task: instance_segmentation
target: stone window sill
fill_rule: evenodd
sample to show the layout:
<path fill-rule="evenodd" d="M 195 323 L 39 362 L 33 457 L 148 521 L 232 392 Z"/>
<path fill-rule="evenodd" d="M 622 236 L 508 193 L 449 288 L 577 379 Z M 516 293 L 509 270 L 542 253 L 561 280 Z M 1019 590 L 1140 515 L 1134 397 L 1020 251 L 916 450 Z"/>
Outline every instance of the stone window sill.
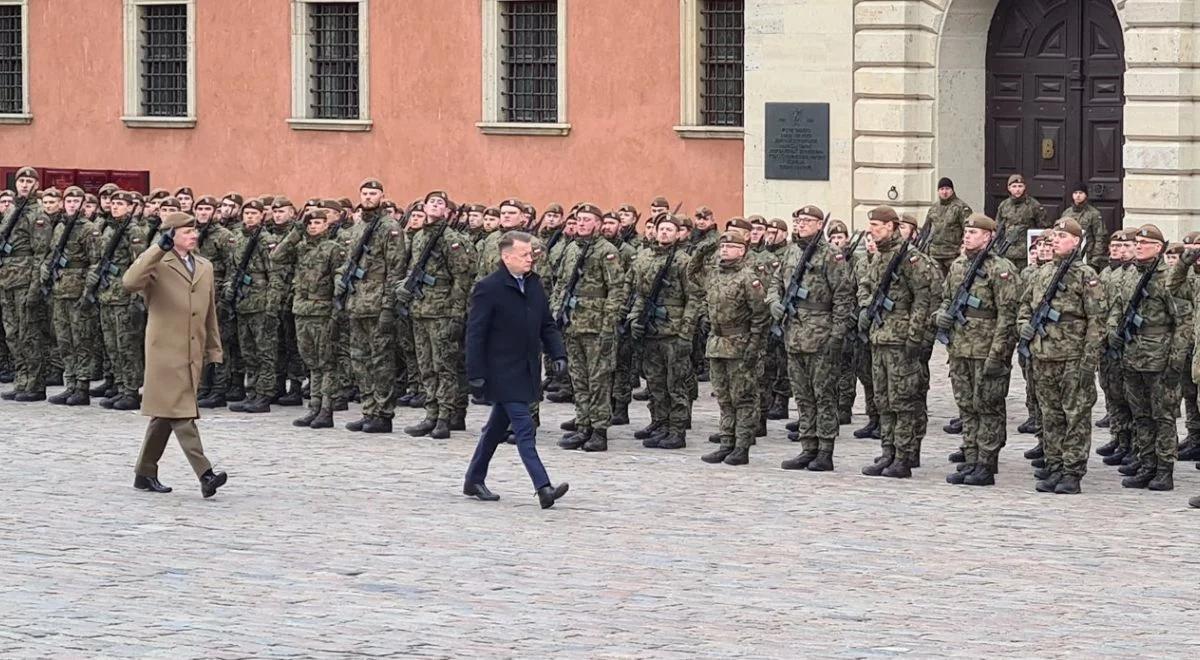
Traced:
<path fill-rule="evenodd" d="M 124 116 L 120 118 L 128 128 L 158 128 L 181 129 L 190 129 L 195 127 L 197 120 L 193 117 L 150 117 Z"/>
<path fill-rule="evenodd" d="M 744 128 L 740 127 L 708 126 L 676 126 L 672 128 L 681 138 L 690 139 L 744 139 Z"/>
<path fill-rule="evenodd" d="M 287 123 L 294 130 L 361 132 L 370 131 L 373 125 L 373 121 L 368 119 L 352 120 L 328 119 L 296 118 L 288 118 Z"/>
<path fill-rule="evenodd" d="M 569 134 L 571 127 L 570 123 L 534 123 L 512 122 L 477 122 L 476 126 L 482 133 L 492 135 L 556 136 L 565 136 Z"/>
<path fill-rule="evenodd" d="M 7 125 L 29 125 L 32 121 L 32 114 L 5 114 L 0 116 L 0 124 Z"/>

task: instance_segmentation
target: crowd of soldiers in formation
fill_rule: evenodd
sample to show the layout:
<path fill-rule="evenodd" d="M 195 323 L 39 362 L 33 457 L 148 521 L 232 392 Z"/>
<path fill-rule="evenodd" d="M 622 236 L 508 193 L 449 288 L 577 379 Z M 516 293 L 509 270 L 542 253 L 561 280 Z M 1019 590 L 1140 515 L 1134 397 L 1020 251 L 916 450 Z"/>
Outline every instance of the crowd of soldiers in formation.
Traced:
<path fill-rule="evenodd" d="M 390 433 L 396 406 L 424 409 L 423 419 L 403 429 L 408 435 L 444 438 L 464 429 L 469 395 L 462 343 L 472 283 L 501 267 L 499 237 L 512 230 L 528 233 L 569 353 L 567 373 L 542 381 L 546 400 L 575 405 L 559 447 L 590 452 L 606 451 L 609 427 L 627 425 L 631 400 L 647 400 L 651 422 L 633 434 L 646 448 L 683 449 L 700 381 L 711 381 L 721 418 L 705 463 L 745 464 L 768 419 L 786 419 L 794 399 L 797 417 L 786 428 L 801 450 L 782 469 L 832 471 L 839 426 L 849 424 L 858 382 L 864 390 L 868 423 L 853 436 L 880 439 L 882 452 L 862 474 L 905 479 L 920 465 L 933 344 L 946 343 L 957 414 L 944 429 L 963 438 L 948 483 L 979 486 L 994 485 L 999 451 L 1006 443 L 1006 400 L 1014 351 L 1025 376 L 1028 419 L 1018 430 L 1038 435 L 1038 445 L 1029 452 L 1038 492 L 1078 493 L 1088 464 L 1097 376 L 1104 393 L 1110 441 L 1096 451 L 1124 474 L 1123 487 L 1172 490 L 1175 461 L 1200 459 L 1199 361 L 1193 362 L 1193 307 L 1200 292 L 1199 231 L 1171 245 L 1153 224 L 1108 234 L 1082 183 L 1062 218 L 1052 221 L 1016 174 L 994 220 L 971 210 L 945 178 L 924 222 L 883 205 L 870 212 L 866 229 L 855 233 L 812 204 L 796 210 L 790 222 L 756 216 L 729 219 L 721 231 L 706 206 L 688 216 L 656 197 L 645 217 L 629 203 L 609 212 L 590 204 L 550 205 L 543 214 L 517 198 L 490 206 L 455 202 L 442 190 L 405 205 L 387 199 L 377 179 L 362 182 L 358 200 L 309 198 L 299 209 L 284 195 L 196 197 L 188 186 L 142 195 L 107 184 L 95 196 L 76 187 L 39 189 L 36 169 L 22 168 L 11 191 L 0 192 L 0 303 L 5 341 L 0 341 L 0 379 L 16 385 L 1 398 L 21 402 L 46 401 L 46 385 L 66 386 L 49 403 L 138 409 L 143 368 L 144 308 L 122 287 L 120 275 L 157 237 L 161 214 L 177 210 L 194 215 L 200 228 L 199 254 L 214 263 L 224 364 L 205 365 L 198 407 L 262 414 L 275 405 L 308 407 L 294 426 L 330 429 L 334 413 L 361 401 L 362 417 L 344 425 L 351 432 Z M 1177 444 L 1176 422 L 1183 400 L 1188 436 Z"/>

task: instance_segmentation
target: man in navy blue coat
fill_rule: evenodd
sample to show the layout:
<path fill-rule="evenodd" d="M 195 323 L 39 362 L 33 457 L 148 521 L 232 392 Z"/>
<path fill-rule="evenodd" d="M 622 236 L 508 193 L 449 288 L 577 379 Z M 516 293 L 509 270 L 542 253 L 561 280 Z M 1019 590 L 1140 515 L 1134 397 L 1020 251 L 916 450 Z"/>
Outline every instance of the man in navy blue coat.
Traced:
<path fill-rule="evenodd" d="M 499 248 L 503 265 L 495 272 L 479 281 L 472 292 L 466 331 L 466 371 L 469 384 L 476 396 L 494 403 L 465 477 L 463 493 L 481 500 L 494 501 L 500 499 L 485 486 L 489 463 L 498 445 L 506 440 L 510 426 L 516 438 L 519 455 L 534 485 L 542 508 L 548 508 L 568 491 L 568 483 L 552 485 L 535 448 L 535 429 L 529 409 L 530 404 L 538 399 L 541 376 L 541 354 L 544 349 L 551 359 L 556 374 L 566 374 L 566 354 L 560 331 L 554 322 L 541 278 L 532 271 L 532 235 L 511 230 L 500 239 Z"/>

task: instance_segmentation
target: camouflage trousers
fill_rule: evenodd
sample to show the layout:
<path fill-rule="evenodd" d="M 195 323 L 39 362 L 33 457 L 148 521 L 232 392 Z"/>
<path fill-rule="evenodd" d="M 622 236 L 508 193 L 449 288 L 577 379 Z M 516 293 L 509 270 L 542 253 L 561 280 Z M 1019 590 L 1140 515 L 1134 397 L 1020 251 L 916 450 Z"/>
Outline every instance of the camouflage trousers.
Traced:
<path fill-rule="evenodd" d="M 99 306 L 95 305 L 85 306 L 83 311 L 86 328 L 85 333 L 90 339 L 88 343 L 91 352 L 90 363 L 93 367 L 92 373 L 85 376 L 89 379 L 94 381 L 99 377 L 108 378 L 113 372 L 104 345 L 102 337 L 100 314 Z"/>
<path fill-rule="evenodd" d="M 416 360 L 420 369 L 426 401 L 425 409 L 427 419 L 451 419 L 457 408 L 459 395 L 459 378 L 456 355 L 462 354 L 462 329 L 457 319 L 441 318 L 419 318 L 413 320 L 413 332 L 416 349 Z"/>
<path fill-rule="evenodd" d="M 792 394 L 796 402 L 798 421 L 798 433 L 803 451 L 833 451 L 839 427 L 838 420 L 838 363 L 841 353 L 841 343 L 837 342 L 837 350 L 823 350 L 811 353 L 787 353 L 787 368 Z"/>
<path fill-rule="evenodd" d="M 1094 374 L 1079 361 L 1048 361 L 1032 359 L 1031 369 L 1042 416 L 1042 443 L 1047 467 L 1050 471 L 1080 477 L 1086 474 L 1091 441 L 1091 413 L 1097 397 Z"/>
<path fill-rule="evenodd" d="M 789 363 L 786 351 L 781 341 L 769 340 L 765 342 L 766 352 L 763 358 L 763 372 L 759 383 L 760 393 L 760 413 L 765 418 L 767 412 L 776 397 L 782 397 L 785 401 L 791 397 L 791 389 L 788 382 Z"/>
<path fill-rule="evenodd" d="M 86 389 L 96 368 L 94 361 L 94 346 L 96 338 L 90 334 L 90 308 L 80 307 L 74 298 L 55 298 L 53 302 L 53 310 L 54 334 L 64 366 L 63 385 Z"/>
<path fill-rule="evenodd" d="M 857 384 L 861 382 L 863 386 L 865 413 L 871 419 L 878 419 L 878 412 L 875 401 L 870 347 L 851 336 L 847 341 L 850 347 L 844 347 L 840 358 L 841 370 L 839 374 L 839 395 L 838 410 L 848 415 L 851 414 L 857 393 Z"/>
<path fill-rule="evenodd" d="M 1125 396 L 1124 379 L 1124 372 L 1119 358 L 1114 360 L 1105 356 L 1100 358 L 1099 373 L 1099 379 L 1100 385 L 1105 395 L 1105 408 L 1110 420 L 1109 432 L 1113 437 L 1117 437 L 1124 432 L 1132 430 L 1132 421 L 1128 403 Z"/>
<path fill-rule="evenodd" d="M 616 338 L 615 364 L 613 374 L 612 397 L 612 407 L 613 411 L 622 410 L 627 410 L 632 400 L 632 392 L 636 382 L 634 371 L 635 340 L 628 336 Z"/>
<path fill-rule="evenodd" d="M 1189 437 L 1200 433 L 1200 407 L 1198 407 L 1197 398 L 1200 393 L 1195 382 L 1191 378 L 1189 373 L 1184 373 L 1179 376 L 1180 385 L 1184 408 L 1185 424 Z"/>
<path fill-rule="evenodd" d="M 332 376 L 335 386 L 335 398 L 344 398 L 355 385 L 354 380 L 354 374 L 349 345 L 350 332 L 349 319 L 343 315 L 335 316 L 334 335 L 331 339 L 333 343 L 334 365 L 332 372 Z"/>
<path fill-rule="evenodd" d="M 112 305 L 100 305 L 102 333 L 106 352 L 109 356 L 112 366 L 114 379 L 121 395 L 136 395 L 141 387 L 144 375 L 144 330 L 141 326 L 140 315 L 136 313 L 131 303 Z"/>
<path fill-rule="evenodd" d="M 1035 377 L 1032 371 L 1029 360 L 1025 358 L 1018 358 L 1026 385 L 1025 392 L 1025 405 L 1028 417 L 1033 420 L 1038 427 L 1042 427 L 1042 412 L 1038 398 L 1037 390 L 1034 384 Z"/>
<path fill-rule="evenodd" d="M 1174 384 L 1169 374 L 1161 372 L 1140 372 L 1126 369 L 1124 385 L 1132 420 L 1133 446 L 1142 465 L 1162 468 L 1173 466 L 1177 456 L 1177 434 L 1174 414 L 1177 409 L 1176 399 L 1170 396 Z"/>
<path fill-rule="evenodd" d="M 354 381 L 358 387 L 363 416 L 390 419 L 394 416 L 394 340 L 395 330 L 394 325 L 381 323 L 377 316 L 351 317 L 347 319 L 349 331 L 348 341 Z"/>
<path fill-rule="evenodd" d="M 918 449 L 918 425 L 923 412 L 925 393 L 920 389 L 925 381 L 920 361 L 912 359 L 905 355 L 904 346 L 878 345 L 871 346 L 872 372 L 876 405 L 880 421 L 881 444 L 885 454 L 894 450 L 896 458 L 908 461 L 915 460 Z"/>
<path fill-rule="evenodd" d="M 686 374 L 691 368 L 691 340 L 674 337 L 652 337 L 643 342 L 643 367 L 650 396 L 649 407 L 651 421 L 665 426 L 669 431 L 681 434 L 685 432 L 691 407 L 690 389 Z"/>
<path fill-rule="evenodd" d="M 422 391 L 421 377 L 416 358 L 416 351 L 413 334 L 413 323 L 411 317 L 403 316 L 397 318 L 396 329 L 396 335 L 397 395 L 414 394 Z"/>
<path fill-rule="evenodd" d="M 569 333 L 565 337 L 570 377 L 574 392 L 576 423 L 579 428 L 600 429 L 608 429 L 612 412 L 611 405 L 612 376 L 614 371 L 615 345 L 615 334 Z"/>
<path fill-rule="evenodd" d="M 289 307 L 279 314 L 277 342 L 276 371 L 276 379 L 278 383 L 284 380 L 303 380 L 306 366 L 301 357 L 298 344 L 296 321 Z"/>
<path fill-rule="evenodd" d="M 308 366 L 310 395 L 309 408 L 315 410 L 332 410 L 334 396 L 337 392 L 332 376 L 334 363 L 333 347 L 331 343 L 332 329 L 332 318 L 325 316 L 294 316 L 298 351 L 304 364 Z"/>
<path fill-rule="evenodd" d="M 0 306 L 4 310 L 3 320 L 5 336 L 12 359 L 15 374 L 14 390 L 21 392 L 45 392 L 42 356 L 42 349 L 38 343 L 41 339 L 28 299 L 29 291 L 25 286 L 8 289 L 0 290 Z"/>
<path fill-rule="evenodd" d="M 3 308 L 0 306 L 0 371 L 11 371 L 13 368 L 13 363 L 12 354 L 9 348 L 4 330 L 3 317 Z"/>
<path fill-rule="evenodd" d="M 244 386 L 244 374 L 240 346 L 238 340 L 237 319 L 225 305 L 218 305 L 218 323 L 223 352 L 223 363 L 215 366 L 212 386 L 214 393 L 226 393 L 233 387 L 240 388 Z"/>
<path fill-rule="evenodd" d="M 961 447 L 965 455 L 967 464 L 990 463 L 1006 443 L 1006 399 L 1009 387 L 1009 377 L 1007 373 L 999 377 L 983 377 L 985 359 L 951 358 L 949 364 L 949 373 L 954 397 L 963 426 Z"/>
<path fill-rule="evenodd" d="M 278 313 L 274 311 L 238 314 L 237 322 L 238 340 L 246 383 L 247 399 L 250 399 L 250 391 L 259 396 L 271 397 L 275 392 L 275 368 L 277 352 Z"/>
<path fill-rule="evenodd" d="M 714 358 L 709 360 L 709 376 L 720 409 L 719 430 L 722 448 L 738 447 L 748 449 L 754 441 L 759 424 L 758 395 L 755 360 Z"/>

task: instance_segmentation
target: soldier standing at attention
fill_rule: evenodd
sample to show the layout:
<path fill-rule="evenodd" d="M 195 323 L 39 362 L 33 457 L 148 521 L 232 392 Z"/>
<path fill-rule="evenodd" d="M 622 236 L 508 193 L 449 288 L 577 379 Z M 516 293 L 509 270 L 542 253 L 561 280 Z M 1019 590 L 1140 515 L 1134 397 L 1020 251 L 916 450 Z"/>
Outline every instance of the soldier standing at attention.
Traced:
<path fill-rule="evenodd" d="M 34 271 L 34 246 L 37 218 L 41 212 L 40 201 L 34 192 L 40 176 L 33 167 L 22 167 L 15 176 L 16 194 L 12 205 L 0 222 L 0 237 L 7 235 L 0 254 L 0 306 L 3 310 L 4 332 L 15 370 L 14 388 L 4 393 L 3 398 L 7 400 L 39 401 L 45 398 L 44 385 L 41 381 L 41 368 L 36 340 L 30 333 L 35 331 L 36 325 L 27 318 L 30 313 L 29 297 L 35 290 L 31 288 Z"/>
<path fill-rule="evenodd" d="M 851 423 L 852 411 L 857 392 L 857 384 L 854 365 L 854 351 L 857 340 L 853 332 L 845 332 L 843 336 L 843 345 L 837 359 L 838 365 L 838 417 L 839 425 Z M 841 253 L 845 259 L 849 275 L 852 281 L 852 290 L 857 293 L 857 275 L 854 268 L 855 255 L 847 253 L 850 247 L 849 232 L 846 226 L 842 221 L 834 219 L 830 221 L 827 232 L 830 247 Z M 855 298 L 852 302 L 851 322 L 855 322 L 857 315 L 857 303 Z M 796 429 L 791 428 L 792 422 L 787 430 L 794 432 Z"/>
<path fill-rule="evenodd" d="M 786 351 L 782 368 L 786 371 L 797 406 L 797 434 L 803 451 L 797 456 L 782 462 L 781 468 L 792 470 L 828 471 L 834 469 L 833 456 L 838 429 L 838 365 L 845 335 L 854 321 L 855 298 L 854 277 L 841 249 L 823 242 L 821 232 L 824 213 L 815 205 L 806 205 L 793 214 L 797 241 L 789 245 L 775 273 L 768 296 L 772 317 L 782 333 L 781 347 Z M 813 242 L 817 243 L 803 267 L 804 271 L 801 281 L 793 281 L 799 265 Z"/>
<path fill-rule="evenodd" d="M 1089 202 L 1088 197 L 1089 193 L 1088 184 L 1079 181 L 1072 189 L 1072 205 L 1063 212 L 1062 217 L 1074 219 L 1083 230 L 1086 244 L 1086 261 L 1095 271 L 1099 272 L 1107 265 L 1108 257 L 1108 235 L 1101 212 Z"/>
<path fill-rule="evenodd" d="M 1122 487 L 1166 491 L 1173 490 L 1173 469 L 1177 453 L 1177 436 L 1174 416 L 1178 403 L 1171 395 L 1170 370 L 1175 338 L 1183 319 L 1167 286 L 1168 266 L 1158 257 L 1166 247 L 1164 236 L 1154 224 L 1140 226 L 1134 235 L 1136 277 L 1131 274 L 1118 290 L 1117 300 L 1123 301 L 1108 311 L 1108 347 L 1120 353 L 1124 376 L 1125 393 L 1133 420 L 1134 443 L 1137 459 L 1128 471 L 1134 473 L 1122 481 Z M 1136 310 L 1142 318 L 1142 325 L 1127 329 L 1135 334 L 1129 342 L 1118 334 L 1128 301 L 1133 297 L 1142 278 L 1150 269 L 1154 269 L 1147 285 L 1146 296 Z"/>
<path fill-rule="evenodd" d="M 936 327 L 949 336 L 950 377 L 953 393 L 963 420 L 963 450 L 965 459 L 961 467 L 946 477 L 948 483 L 978 486 L 994 484 L 999 451 L 1006 443 L 1005 398 L 1008 391 L 1011 356 L 1015 343 L 1015 316 L 1019 290 L 1018 273 L 1010 261 L 998 255 L 985 255 L 971 286 L 967 293 L 979 302 L 977 306 L 966 305 L 954 311 L 962 314 L 962 320 L 950 312 L 955 298 L 982 251 L 988 250 L 995 231 L 995 221 L 981 214 L 973 214 L 964 222 L 963 255 L 954 260 L 942 290 L 941 305 L 935 316 Z"/>
<path fill-rule="evenodd" d="M 1132 456 L 1132 422 L 1124 391 L 1124 375 L 1120 358 L 1110 358 L 1106 351 L 1101 356 L 1099 366 L 1099 382 L 1105 394 L 1106 416 L 1096 425 L 1109 428 L 1111 438 L 1110 442 L 1098 448 L 1096 453 L 1104 458 L 1105 465 L 1121 465 L 1126 456 Z M 1122 305 L 1117 292 L 1124 280 L 1132 273 L 1133 251 L 1132 235 L 1123 228 L 1112 233 L 1108 244 L 1109 252 L 1108 265 L 1098 274 L 1105 292 L 1105 315 L 1106 319 L 1114 306 Z"/>
<path fill-rule="evenodd" d="M 1195 358 L 1194 313 L 1200 303 L 1200 268 L 1196 264 L 1200 251 L 1200 232 L 1194 231 L 1186 234 L 1182 242 L 1183 251 L 1177 263 L 1171 268 L 1167 287 L 1181 304 L 1185 303 L 1191 308 L 1192 318 L 1184 327 L 1177 326 L 1177 338 L 1185 337 L 1186 341 L 1178 349 L 1181 353 L 1180 357 L 1186 359 L 1186 363 L 1178 365 L 1183 368 L 1178 375 L 1185 409 L 1185 423 L 1188 433 L 1178 450 L 1178 461 L 1200 461 L 1200 414 L 1197 410 L 1197 386 L 1191 375 L 1191 365 Z"/>
<path fill-rule="evenodd" d="M 303 364 L 299 355 L 294 316 L 292 311 L 293 293 L 292 287 L 293 275 L 297 265 L 294 261 L 295 254 L 278 254 L 272 256 L 272 266 L 283 290 L 278 325 L 274 403 L 285 406 L 302 406 Z M 272 241 L 278 245 L 296 224 L 296 210 L 292 202 L 285 196 L 276 196 L 272 202 L 271 213 L 273 221 L 271 225 Z"/>
<path fill-rule="evenodd" d="M 39 280 L 49 291 L 53 307 L 52 316 L 55 326 L 55 336 L 64 365 L 64 383 L 66 387 L 62 393 L 49 398 L 52 404 L 79 406 L 90 404 L 89 389 L 91 377 L 95 370 L 93 342 L 100 338 L 91 335 L 87 309 L 76 304 L 83 293 L 83 287 L 88 265 L 92 226 L 84 217 L 81 208 L 85 192 L 75 185 L 66 189 L 64 200 L 64 218 L 56 225 L 51 241 L 52 251 L 63 245 L 57 263 L 53 263 L 54 252 L 40 267 Z"/>
<path fill-rule="evenodd" d="M 198 230 L 196 254 L 205 258 L 212 264 L 214 280 L 219 290 L 225 280 L 228 263 L 234 259 L 232 250 L 236 241 L 232 233 L 217 222 L 214 215 L 217 208 L 217 200 L 209 195 L 194 201 L 193 208 Z M 205 370 L 205 376 L 198 392 L 198 407 L 208 409 L 223 407 L 227 404 L 226 393 L 231 387 L 228 361 L 232 359 L 230 352 L 224 351 L 224 363 L 210 363 Z M 227 348 L 237 344 L 232 335 L 236 328 L 225 305 L 218 305 L 218 323 L 222 345 Z"/>
<path fill-rule="evenodd" d="M 114 374 L 115 395 L 101 401 L 100 405 L 106 409 L 135 410 L 140 406 L 139 392 L 143 376 L 143 347 L 136 341 L 142 336 L 138 321 L 135 317 L 130 293 L 123 286 L 119 277 L 143 250 L 144 240 L 141 229 L 136 226 L 131 214 L 135 199 L 132 193 L 125 191 L 116 191 L 111 198 L 112 217 L 100 237 L 93 231 L 91 266 L 85 280 L 85 292 L 98 290 L 97 300 L 81 299 L 86 304 L 99 303 L 104 341 Z M 107 274 L 101 274 L 102 259 L 107 255 L 112 255 Z"/>
<path fill-rule="evenodd" d="M 922 381 L 921 388 L 922 398 L 917 425 L 917 437 L 914 451 L 910 461 L 910 468 L 920 468 L 921 450 L 928 426 L 928 395 L 930 387 L 930 374 L 929 365 L 935 340 L 935 328 L 932 322 L 933 315 L 940 302 L 940 294 L 944 273 L 936 261 L 926 254 L 919 251 L 915 251 L 926 269 L 931 285 L 932 294 L 928 297 L 928 308 L 923 312 L 916 312 L 931 320 L 926 325 L 925 341 L 926 351 L 920 360 Z M 900 232 L 903 239 L 916 242 L 919 230 L 916 216 L 906 213 L 901 216 Z"/>
<path fill-rule="evenodd" d="M 1029 343 L 1031 371 L 1042 416 L 1042 443 L 1046 466 L 1035 471 L 1037 492 L 1075 494 L 1081 492 L 1080 483 L 1086 472 L 1091 436 L 1091 411 L 1096 399 L 1095 376 L 1104 335 L 1104 291 L 1096 272 L 1075 254 L 1084 233 L 1073 219 L 1061 219 L 1055 225 L 1053 233 L 1053 261 L 1033 273 L 1028 287 L 1022 297 L 1018 317 L 1020 339 Z M 1071 261 L 1056 293 L 1052 293 L 1052 306 L 1060 314 L 1057 321 L 1045 323 L 1040 330 L 1029 322 L 1044 299 L 1065 259 Z"/>
<path fill-rule="evenodd" d="M 635 377 L 633 370 L 634 346 L 636 342 L 627 334 L 616 338 L 617 343 L 613 382 L 611 426 L 625 425 L 629 424 L 629 409 Z M 629 243 L 620 239 L 620 220 L 616 212 L 609 211 L 602 218 L 601 235 L 617 249 L 620 256 L 622 272 L 626 273 L 626 290 L 622 296 L 623 304 L 629 300 L 631 304 L 635 264 L 636 248 Z"/>
<path fill-rule="evenodd" d="M 229 274 L 222 293 L 223 304 L 228 305 L 236 316 L 239 341 L 247 378 L 245 401 L 230 403 L 229 411 L 249 413 L 268 413 L 275 390 L 275 369 L 280 302 L 283 296 L 283 283 L 271 266 L 270 253 L 275 244 L 273 236 L 264 229 L 264 207 L 260 200 L 254 199 L 245 203 L 242 209 L 242 225 L 232 236 L 231 250 L 232 260 L 226 267 Z"/>
<path fill-rule="evenodd" d="M 972 209 L 966 202 L 957 197 L 952 179 L 944 177 L 939 180 L 937 187 L 938 201 L 927 211 L 927 219 L 931 224 L 932 235 L 927 253 L 938 263 L 944 277 L 949 271 L 950 265 L 959 257 L 966 219 L 972 215 Z"/>
<path fill-rule="evenodd" d="M 706 316 L 712 322 L 705 354 L 709 361 L 710 377 L 720 410 L 718 449 L 701 457 L 704 462 L 712 464 L 744 465 L 749 462 L 749 448 L 754 441 L 758 423 L 757 395 L 755 366 L 764 349 L 765 336 L 769 331 L 770 313 L 766 299 L 766 285 L 748 264 L 748 234 L 740 231 L 727 231 L 721 236 L 716 268 L 709 273 L 705 289 Z"/>
<path fill-rule="evenodd" d="M 859 282 L 858 295 L 859 313 L 857 330 L 869 336 L 876 403 L 880 416 L 882 455 L 872 464 L 861 469 L 864 475 L 908 478 L 918 450 L 919 424 L 924 411 L 921 364 L 927 354 L 928 315 L 933 283 L 930 271 L 920 255 L 902 239 L 899 216 L 892 207 L 880 206 L 868 213 L 869 229 L 879 250 Z M 887 297 L 893 302 L 891 311 L 879 306 L 878 316 L 872 316 L 872 303 L 884 283 L 884 278 L 893 263 L 893 277 Z"/>
<path fill-rule="evenodd" d="M 1044 207 L 1034 198 L 1028 195 L 1025 179 L 1022 174 L 1013 174 L 1008 179 L 1009 198 L 1002 201 L 998 209 L 996 219 L 998 230 L 1004 231 L 1001 239 L 1007 241 L 1008 248 L 1003 255 L 1011 261 L 1017 269 L 1023 269 L 1026 264 L 1027 236 L 1029 230 L 1049 227 Z"/>

